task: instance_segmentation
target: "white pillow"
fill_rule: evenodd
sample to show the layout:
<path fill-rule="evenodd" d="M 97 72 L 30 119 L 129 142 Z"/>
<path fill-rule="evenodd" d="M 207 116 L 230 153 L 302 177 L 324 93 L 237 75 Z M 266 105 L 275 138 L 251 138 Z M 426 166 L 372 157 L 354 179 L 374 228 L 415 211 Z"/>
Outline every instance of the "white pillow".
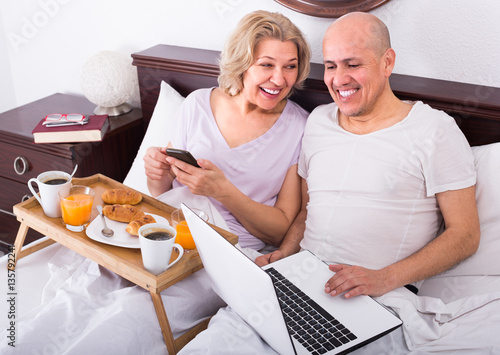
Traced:
<path fill-rule="evenodd" d="M 141 192 L 149 195 L 149 191 L 147 187 L 147 181 L 144 169 L 144 163 L 143 158 L 147 149 L 152 146 L 166 146 L 169 141 L 168 133 L 174 121 L 177 112 L 184 99 L 180 94 L 167 83 L 162 81 L 157 102 L 146 132 L 138 152 L 130 169 L 123 183 L 128 186 L 133 188 Z"/>
<path fill-rule="evenodd" d="M 488 145 L 472 147 L 477 174 L 476 196 L 481 232 L 481 238 L 480 245 L 476 253 L 455 267 L 440 276 L 483 275 L 500 275 L 500 143 L 494 143 Z"/>

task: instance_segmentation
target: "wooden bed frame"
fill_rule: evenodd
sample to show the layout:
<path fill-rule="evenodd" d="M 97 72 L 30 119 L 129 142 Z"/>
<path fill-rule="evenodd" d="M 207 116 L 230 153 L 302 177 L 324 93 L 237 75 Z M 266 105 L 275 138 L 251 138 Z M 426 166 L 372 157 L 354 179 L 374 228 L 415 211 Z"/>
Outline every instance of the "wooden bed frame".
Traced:
<path fill-rule="evenodd" d="M 437 109 L 443 110 L 455 118 L 459 126 L 472 146 L 487 144 L 500 141 L 500 88 L 424 78 L 397 74 L 393 74 L 390 80 L 392 89 L 399 98 L 407 100 L 420 100 Z M 196 89 L 217 86 L 217 78 L 219 74 L 219 68 L 217 63 L 220 53 L 216 51 L 165 45 L 158 45 L 143 51 L 133 54 L 133 64 L 137 66 L 141 98 L 144 125 L 146 129 L 156 104 L 162 80 L 168 83 L 184 96 Z M 323 80 L 323 64 L 312 63 L 310 76 L 306 81 L 304 89 L 295 93 L 292 99 L 309 111 L 319 105 L 332 102 L 331 97 Z"/>

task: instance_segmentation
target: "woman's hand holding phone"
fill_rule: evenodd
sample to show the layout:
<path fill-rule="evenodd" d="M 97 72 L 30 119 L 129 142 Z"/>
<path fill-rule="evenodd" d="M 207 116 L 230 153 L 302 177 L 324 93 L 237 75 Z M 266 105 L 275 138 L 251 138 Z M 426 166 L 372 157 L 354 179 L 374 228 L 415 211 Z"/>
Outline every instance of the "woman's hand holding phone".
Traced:
<path fill-rule="evenodd" d="M 161 180 L 170 174 L 171 166 L 166 160 L 167 156 L 165 152 L 165 148 L 157 147 L 149 147 L 143 159 L 145 166 L 145 172 L 148 178 L 155 180 Z"/>
<path fill-rule="evenodd" d="M 175 175 L 178 182 L 188 187 L 193 194 L 201 195 L 218 199 L 222 197 L 230 190 L 230 186 L 234 186 L 226 179 L 224 172 L 207 159 L 200 160 L 201 167 L 192 155 L 185 151 L 173 150 L 167 147 L 168 156 L 181 160 L 183 163 L 177 163 L 167 157 L 167 162 L 170 160 L 172 171 Z M 203 169 L 196 169 L 194 163 L 198 167 Z"/>
<path fill-rule="evenodd" d="M 146 177 L 147 175 L 147 183 L 150 194 L 154 197 L 158 196 L 171 188 L 173 181 L 175 177 L 171 168 L 171 164 L 167 162 L 168 156 L 165 151 L 165 148 L 157 147 L 149 147 L 146 152 L 143 158 Z"/>

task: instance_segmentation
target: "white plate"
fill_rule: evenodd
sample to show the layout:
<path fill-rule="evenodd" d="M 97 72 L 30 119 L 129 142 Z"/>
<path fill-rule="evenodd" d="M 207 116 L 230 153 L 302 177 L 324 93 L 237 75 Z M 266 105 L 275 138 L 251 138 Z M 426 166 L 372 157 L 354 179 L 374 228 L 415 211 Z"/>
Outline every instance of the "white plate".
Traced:
<path fill-rule="evenodd" d="M 99 214 L 87 227 L 86 232 L 87 236 L 95 241 L 111 245 L 128 248 L 140 248 L 140 244 L 138 236 L 130 235 L 126 230 L 128 223 L 115 221 L 105 217 L 107 226 L 114 231 L 114 235 L 111 237 L 106 237 L 102 235 L 101 231 L 103 228 L 103 223 Z M 158 215 L 147 213 L 146 214 L 154 217 L 157 223 L 163 223 L 169 225 L 168 219 Z"/>

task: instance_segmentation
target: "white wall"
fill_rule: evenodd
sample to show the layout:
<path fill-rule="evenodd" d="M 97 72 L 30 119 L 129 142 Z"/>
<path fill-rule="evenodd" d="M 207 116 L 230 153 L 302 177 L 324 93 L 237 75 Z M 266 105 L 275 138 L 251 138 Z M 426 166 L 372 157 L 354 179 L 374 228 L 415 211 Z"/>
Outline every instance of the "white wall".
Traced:
<path fill-rule="evenodd" d="M 34 0 L 4 1 L 0 5 L 0 112 L 35 100 L 56 92 L 81 93 L 79 82 L 80 69 L 89 57 L 102 50 L 117 50 L 128 54 L 148 48 L 159 43 L 220 50 L 228 33 L 244 14 L 259 9 L 282 12 L 289 17 L 306 33 L 313 49 L 313 61 L 322 63 L 321 42 L 325 29 L 334 20 L 311 17 L 291 11 L 272 0 Z M 500 87 L 500 0 L 393 0 L 372 11 L 388 25 L 397 55 L 396 73 L 412 75 Z"/>
<path fill-rule="evenodd" d="M 8 109 L 14 105 L 16 101 L 16 97 L 14 93 L 13 84 L 13 78 L 11 74 L 10 57 L 7 55 L 8 51 L 8 44 L 5 36 L 3 36 L 2 28 L 0 25 L 0 113 Z M 2 8 L 0 4 L 0 20 L 2 17 Z"/>

